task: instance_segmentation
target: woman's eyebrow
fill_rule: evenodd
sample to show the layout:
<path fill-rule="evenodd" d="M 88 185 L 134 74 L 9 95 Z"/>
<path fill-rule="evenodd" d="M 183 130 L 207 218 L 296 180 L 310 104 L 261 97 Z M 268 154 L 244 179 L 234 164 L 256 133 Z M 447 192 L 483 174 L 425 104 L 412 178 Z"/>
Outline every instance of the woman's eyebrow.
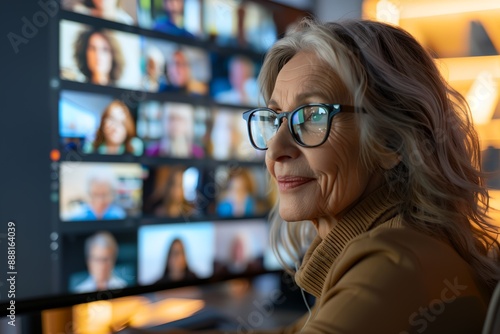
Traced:
<path fill-rule="evenodd" d="M 294 98 L 294 102 L 296 106 L 303 104 L 314 102 L 335 102 L 333 101 L 329 101 L 329 100 L 324 93 L 318 90 L 314 90 L 316 91 L 311 91 L 300 93 Z M 279 106 L 278 102 L 274 99 L 271 98 L 268 102 L 267 105 L 269 107 L 274 107 L 277 109 L 281 109 Z M 323 100 L 324 101 L 315 101 L 319 98 Z M 311 100 L 311 98 L 315 98 L 315 100 Z"/>
<path fill-rule="evenodd" d="M 319 91 L 307 91 L 309 92 L 305 92 L 298 94 L 295 98 L 295 102 L 300 103 L 306 102 L 307 100 L 311 101 L 310 99 L 311 97 L 324 99 L 325 100 L 327 99 L 326 95 L 323 92 Z M 319 101 L 313 101 L 316 102 L 321 102 Z"/>
<path fill-rule="evenodd" d="M 279 110 L 279 105 L 276 100 L 275 100 L 271 98 L 267 103 L 268 108 L 269 107 L 273 106 L 278 108 Z"/>

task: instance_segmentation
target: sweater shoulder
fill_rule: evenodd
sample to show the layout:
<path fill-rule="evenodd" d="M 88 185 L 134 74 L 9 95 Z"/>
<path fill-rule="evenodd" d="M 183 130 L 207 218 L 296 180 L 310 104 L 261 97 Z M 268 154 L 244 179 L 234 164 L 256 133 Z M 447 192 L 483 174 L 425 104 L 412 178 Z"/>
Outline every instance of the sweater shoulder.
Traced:
<path fill-rule="evenodd" d="M 396 217 L 358 236 L 347 245 L 332 268 L 336 274 L 341 276 L 355 266 L 362 264 L 369 272 L 377 270 L 381 265 L 385 266 L 385 270 L 395 275 L 409 276 L 413 280 L 423 282 L 435 280 L 452 279 L 457 276 L 469 282 L 477 282 L 473 269 L 450 244 L 437 238 L 403 225 L 399 217 Z"/>

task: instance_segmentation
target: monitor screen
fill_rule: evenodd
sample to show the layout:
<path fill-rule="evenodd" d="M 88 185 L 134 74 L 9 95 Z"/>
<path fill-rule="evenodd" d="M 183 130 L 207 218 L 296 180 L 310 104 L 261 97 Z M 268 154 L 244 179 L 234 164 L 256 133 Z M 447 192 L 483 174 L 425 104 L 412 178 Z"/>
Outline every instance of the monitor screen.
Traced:
<path fill-rule="evenodd" d="M 263 104 L 257 79 L 265 50 L 284 33 L 286 26 L 309 13 L 267 1 L 213 0 L 183 0 L 178 8 L 169 0 L 131 0 L 113 1 L 61 0 L 59 10 L 49 22 L 45 46 L 50 48 L 47 80 L 50 97 L 39 102 L 50 128 L 49 158 L 32 164 L 50 171 L 46 178 L 46 215 L 30 222 L 41 235 L 23 234 L 18 246 L 19 260 L 23 267 L 16 295 L 17 312 L 67 306 L 98 299 L 98 291 L 108 291 L 107 298 L 113 298 L 187 285 L 193 285 L 279 270 L 270 251 L 267 216 L 274 203 L 272 195 L 268 190 L 268 176 L 264 164 L 264 152 L 255 150 L 250 144 L 242 112 Z M 0 298 L 1 305 L 10 305 L 10 296 L 2 292 Z M 25 284 L 29 277 L 39 277 L 38 284 Z M 36 259 L 22 254 L 39 254 Z M 285 26 L 281 15 L 289 17 Z"/>

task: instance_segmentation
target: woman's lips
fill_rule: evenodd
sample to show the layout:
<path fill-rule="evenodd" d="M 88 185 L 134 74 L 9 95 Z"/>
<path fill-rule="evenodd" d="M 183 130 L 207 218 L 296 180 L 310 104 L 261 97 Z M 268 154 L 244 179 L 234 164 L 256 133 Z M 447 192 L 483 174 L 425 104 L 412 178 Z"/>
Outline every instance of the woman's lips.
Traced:
<path fill-rule="evenodd" d="M 280 176 L 276 178 L 276 179 L 278 183 L 278 187 L 280 191 L 284 191 L 293 189 L 301 186 L 314 180 L 313 178 L 298 176 Z"/>

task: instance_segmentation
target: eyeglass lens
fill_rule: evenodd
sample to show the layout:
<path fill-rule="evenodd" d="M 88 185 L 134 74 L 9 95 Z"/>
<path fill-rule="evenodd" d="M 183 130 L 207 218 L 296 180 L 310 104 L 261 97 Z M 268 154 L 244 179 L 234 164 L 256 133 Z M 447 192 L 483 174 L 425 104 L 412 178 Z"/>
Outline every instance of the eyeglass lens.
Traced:
<path fill-rule="evenodd" d="M 323 106 L 305 106 L 292 112 L 288 117 L 289 127 L 295 140 L 301 144 L 307 146 L 315 146 L 320 144 L 324 141 L 328 128 L 328 109 Z M 267 148 L 270 140 L 276 133 L 279 127 L 278 114 L 269 109 L 258 109 L 251 115 L 250 122 L 250 131 L 254 144 L 259 148 L 263 149 Z"/>

